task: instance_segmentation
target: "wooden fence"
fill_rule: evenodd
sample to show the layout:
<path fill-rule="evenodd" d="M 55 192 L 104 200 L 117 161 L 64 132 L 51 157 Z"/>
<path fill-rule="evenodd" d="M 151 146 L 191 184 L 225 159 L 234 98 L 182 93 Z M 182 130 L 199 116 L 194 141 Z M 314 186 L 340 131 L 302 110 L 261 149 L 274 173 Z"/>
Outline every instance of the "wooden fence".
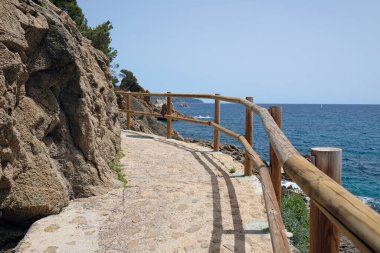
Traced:
<path fill-rule="evenodd" d="M 299 154 L 281 130 L 281 107 L 271 107 L 269 111 L 253 103 L 253 99 L 249 97 L 245 99 L 217 95 L 195 94 L 149 93 L 138 93 L 117 91 L 116 93 L 123 96 L 126 100 L 127 128 L 130 129 L 132 114 L 167 118 L 167 137 L 172 138 L 172 120 L 182 121 L 214 127 L 214 150 L 219 150 L 220 132 L 240 141 L 245 150 L 245 176 L 252 176 L 252 167 L 259 172 L 267 214 L 273 249 L 274 253 L 291 252 L 281 216 L 281 168 L 283 167 L 288 176 L 310 197 L 312 203 L 336 228 L 350 239 L 361 252 L 380 252 L 380 215 L 370 208 L 335 181 Z M 215 100 L 215 111 L 214 122 L 210 122 L 187 118 L 172 116 L 172 97 L 188 98 L 211 99 Z M 220 125 L 220 101 L 235 103 L 245 106 L 246 110 L 246 132 L 244 137 Z M 271 169 L 267 167 L 252 147 L 253 112 L 260 117 L 270 143 L 270 161 Z M 167 97 L 167 112 L 164 116 L 158 113 L 138 112 L 131 110 L 131 96 L 140 97 L 152 96 Z M 311 233 L 310 243 L 312 252 L 325 252 L 326 248 L 321 246 L 327 241 L 318 241 L 312 231 L 326 231 L 324 224 L 314 224 Z M 331 247 L 328 252 L 336 252 L 337 247 Z M 336 237 L 336 233 L 330 237 Z"/>

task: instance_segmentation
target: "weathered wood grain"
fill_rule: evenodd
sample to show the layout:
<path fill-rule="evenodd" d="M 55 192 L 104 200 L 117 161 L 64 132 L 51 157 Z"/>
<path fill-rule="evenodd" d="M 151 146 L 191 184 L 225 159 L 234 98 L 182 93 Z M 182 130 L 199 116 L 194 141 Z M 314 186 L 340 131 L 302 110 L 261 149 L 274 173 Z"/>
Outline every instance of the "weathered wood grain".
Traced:
<path fill-rule="evenodd" d="M 245 117 L 245 138 L 251 146 L 252 148 L 253 142 L 253 112 L 248 108 L 246 108 Z M 252 176 L 252 172 L 253 164 L 251 160 L 250 158 L 249 160 L 249 155 L 247 151 L 245 151 L 245 159 L 244 163 L 245 167 L 244 174 L 246 176 Z M 253 104 L 253 97 L 246 97 L 246 100 L 252 102 Z"/>
<path fill-rule="evenodd" d="M 177 117 L 172 115 L 164 115 L 157 113 L 144 112 L 134 111 L 129 111 L 125 110 L 124 112 L 125 112 L 138 115 L 151 116 L 159 118 L 171 118 L 172 120 L 181 121 L 197 124 L 210 126 L 211 124 L 211 122 L 199 120 L 194 119 L 190 118 Z"/>
<path fill-rule="evenodd" d="M 271 179 L 275 192 L 276 196 L 280 209 L 281 209 L 282 189 L 282 184 L 281 186 L 282 179 L 282 175 L 281 171 L 282 167 L 281 161 L 278 159 L 276 154 L 272 147 L 272 144 L 270 144 L 270 148 L 269 152 L 270 156 L 270 165 L 271 169 L 270 173 Z M 281 130 L 282 126 L 282 107 L 280 106 L 272 106 L 268 109 L 273 119 L 277 125 Z"/>
<path fill-rule="evenodd" d="M 214 122 L 211 122 L 210 125 L 224 133 L 229 136 L 235 139 L 238 139 L 240 135 L 234 132 L 219 125 Z"/>
<path fill-rule="evenodd" d="M 336 225 L 333 224 L 318 208 L 312 200 L 310 203 L 310 253 L 334 253 L 339 252 L 339 231 Z M 342 160 L 342 150 L 337 148 L 311 148 L 311 155 L 315 157 L 315 166 L 328 176 L 338 183 L 340 184 L 341 180 Z"/>
<path fill-rule="evenodd" d="M 215 99 L 214 119 L 214 123 L 217 125 L 221 124 L 220 123 L 220 103 L 219 99 Z M 220 133 L 218 128 L 214 127 L 214 143 L 213 148 L 215 152 L 219 151 L 220 141 Z M 216 94 L 217 97 L 220 94 Z"/>
<path fill-rule="evenodd" d="M 281 211 L 277 202 L 274 189 L 271 181 L 268 169 L 260 158 L 248 142 L 243 136 L 240 136 L 239 139 L 242 144 L 249 155 L 255 169 L 258 170 L 263 191 L 264 200 L 266 207 L 267 214 L 269 226 L 272 242 L 273 252 L 291 252 L 287 237 L 286 236 L 286 231 L 282 219 L 281 215 Z"/>
<path fill-rule="evenodd" d="M 284 165 L 285 171 L 300 188 L 315 202 L 322 206 L 329 215 L 334 217 L 335 223 L 344 234 L 354 243 L 358 241 L 364 242 L 361 244 L 354 244 L 363 252 L 380 252 L 380 216 L 373 210 L 321 171 L 300 155 L 296 155 L 289 158 Z M 362 244 L 367 246 L 362 248 Z"/>
<path fill-rule="evenodd" d="M 129 94 L 127 94 L 123 96 L 126 101 L 126 109 L 127 111 L 131 110 L 132 109 L 131 106 L 131 99 Z M 127 129 L 130 130 L 131 128 L 131 113 L 129 112 L 127 112 L 126 116 L 127 118 L 127 123 L 126 121 L 127 127 Z"/>
<path fill-rule="evenodd" d="M 167 137 L 168 139 L 172 138 L 172 119 L 169 117 L 167 119 Z M 169 116 L 173 113 L 172 112 L 172 98 L 171 96 L 167 96 L 167 110 L 166 115 Z M 170 92 L 166 93 L 169 94 L 170 94 Z"/>
<path fill-rule="evenodd" d="M 171 96 L 169 97 L 189 98 L 207 99 L 211 99 L 213 100 L 217 99 L 221 101 L 235 103 L 240 103 L 241 99 L 239 98 L 230 97 L 217 95 L 199 94 L 179 94 L 173 93 L 169 94 L 165 93 L 145 93 L 131 92 L 119 91 L 115 91 L 116 94 L 123 94 L 127 93 L 133 96 L 138 97 L 153 96 L 164 97 Z"/>

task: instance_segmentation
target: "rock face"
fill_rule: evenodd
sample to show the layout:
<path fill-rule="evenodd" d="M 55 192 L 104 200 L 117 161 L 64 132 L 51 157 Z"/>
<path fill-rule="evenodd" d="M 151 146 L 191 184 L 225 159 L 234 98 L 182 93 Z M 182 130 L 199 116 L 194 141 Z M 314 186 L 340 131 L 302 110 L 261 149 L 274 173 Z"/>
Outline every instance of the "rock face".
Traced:
<path fill-rule="evenodd" d="M 113 185 L 114 180 L 108 163 L 113 160 L 120 147 L 120 129 L 116 99 L 112 89 L 111 79 L 106 56 L 91 46 L 91 42 L 82 36 L 69 16 L 46 0 L 0 0 L 0 7 L 0 219 L 24 220 L 30 218 L 56 213 L 72 198 L 89 196 L 104 192 Z"/>

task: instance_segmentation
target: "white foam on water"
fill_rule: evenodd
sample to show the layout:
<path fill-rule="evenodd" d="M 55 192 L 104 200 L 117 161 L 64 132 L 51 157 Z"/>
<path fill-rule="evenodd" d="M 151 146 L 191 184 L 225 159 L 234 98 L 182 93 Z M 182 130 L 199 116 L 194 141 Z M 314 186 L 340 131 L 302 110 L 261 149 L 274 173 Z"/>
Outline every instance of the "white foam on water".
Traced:
<path fill-rule="evenodd" d="M 360 200 L 368 206 L 375 210 L 376 212 L 380 213 L 380 199 L 372 198 L 371 197 L 357 196 Z"/>
<path fill-rule="evenodd" d="M 291 181 L 283 180 L 282 181 L 282 186 L 286 187 L 287 188 L 292 187 L 290 188 L 300 190 L 300 187 L 295 183 Z"/>
<path fill-rule="evenodd" d="M 204 116 L 198 115 L 200 116 L 196 116 L 192 117 L 195 119 L 210 119 L 213 117 L 209 116 Z"/>

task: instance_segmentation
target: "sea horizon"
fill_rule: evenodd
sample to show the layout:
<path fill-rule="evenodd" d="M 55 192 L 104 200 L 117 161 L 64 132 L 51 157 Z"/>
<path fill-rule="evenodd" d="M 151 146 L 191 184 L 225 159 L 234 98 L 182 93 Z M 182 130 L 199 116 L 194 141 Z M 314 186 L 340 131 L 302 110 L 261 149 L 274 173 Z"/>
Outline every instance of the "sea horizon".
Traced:
<path fill-rule="evenodd" d="M 256 103 L 254 104 L 263 105 L 380 105 L 380 104 L 362 103 L 350 103 L 352 104 L 346 103 L 281 103 L 275 102 L 277 103 L 259 102 L 261 103 Z M 212 101 L 203 101 L 203 104 L 214 104 L 214 102 Z M 223 104 L 233 104 L 235 103 L 221 101 L 220 103 Z M 185 103 L 188 104 L 198 104 L 196 103 Z M 180 102 L 174 102 L 177 103 L 182 103 Z"/>

